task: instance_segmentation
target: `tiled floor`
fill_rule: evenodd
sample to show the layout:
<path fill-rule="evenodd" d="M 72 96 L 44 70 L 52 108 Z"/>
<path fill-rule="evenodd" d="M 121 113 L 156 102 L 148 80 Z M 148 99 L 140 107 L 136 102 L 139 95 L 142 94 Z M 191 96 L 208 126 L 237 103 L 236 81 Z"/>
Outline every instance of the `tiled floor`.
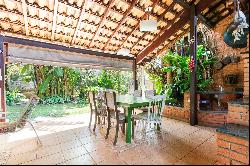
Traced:
<path fill-rule="evenodd" d="M 10 134 L 0 135 L 0 165 L 11 164 L 23 164 L 27 165 L 32 164 L 58 164 L 62 165 L 81 164 L 102 165 L 102 164 L 125 165 L 130 164 L 157 165 L 162 164 L 166 165 L 175 164 L 186 164 L 190 165 L 215 164 L 216 148 L 215 129 L 198 126 L 193 127 L 186 123 L 170 119 L 164 118 L 162 131 L 158 133 L 151 131 L 146 134 L 142 134 L 140 128 L 137 128 L 136 137 L 130 145 L 125 144 L 125 135 L 120 133 L 117 146 L 112 146 L 113 138 L 113 130 L 108 140 L 104 140 L 105 130 L 99 127 L 95 134 L 89 130 L 88 125 L 89 114 L 73 116 L 59 118 L 37 118 L 34 124 L 42 141 L 43 146 L 38 146 L 35 135 L 28 123 L 25 128 L 18 132 Z"/>

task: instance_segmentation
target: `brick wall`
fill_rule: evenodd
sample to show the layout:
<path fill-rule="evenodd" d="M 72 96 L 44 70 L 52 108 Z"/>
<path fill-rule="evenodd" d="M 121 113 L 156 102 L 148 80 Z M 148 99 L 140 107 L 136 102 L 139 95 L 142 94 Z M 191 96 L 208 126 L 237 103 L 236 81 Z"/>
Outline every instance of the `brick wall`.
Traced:
<path fill-rule="evenodd" d="M 228 114 L 227 123 L 240 124 L 240 125 L 249 126 L 249 106 L 247 105 L 231 104 L 229 102 L 229 107 Z"/>
<path fill-rule="evenodd" d="M 227 112 L 219 111 L 198 111 L 198 124 L 201 125 L 205 126 L 216 127 L 221 126 L 226 123 L 227 119 Z M 190 95 L 189 93 L 185 93 L 184 96 L 184 107 L 165 106 L 165 108 L 163 112 L 163 116 L 166 117 L 174 119 L 179 120 L 186 122 L 189 122 L 190 116 Z M 198 104 L 199 102 L 199 95 L 197 96 L 198 100 Z"/>
<path fill-rule="evenodd" d="M 224 89 L 230 91 L 235 89 L 236 88 L 243 88 L 244 82 L 244 65 L 243 56 L 239 53 L 248 51 L 249 47 L 249 41 L 246 48 L 237 49 L 229 47 L 224 41 L 223 39 L 223 35 L 227 26 L 231 23 L 233 19 L 233 15 L 231 15 L 217 24 L 212 33 L 216 42 L 217 50 L 217 55 L 218 59 L 221 59 L 226 56 L 235 54 L 241 58 L 240 62 L 235 64 L 232 63 L 226 66 L 221 70 L 217 71 L 214 72 L 214 86 L 223 85 Z M 224 84 L 224 77 L 229 74 L 238 74 L 239 76 L 239 83 L 236 85 L 228 85 Z"/>
<path fill-rule="evenodd" d="M 169 106 L 165 106 L 164 113 L 163 111 L 163 116 L 166 117 L 182 121 L 187 122 L 189 122 L 190 112 L 188 109 L 180 107 Z"/>
<path fill-rule="evenodd" d="M 227 121 L 227 112 L 219 111 L 199 111 L 198 114 L 198 124 L 203 126 L 216 127 L 224 125 Z"/>
<path fill-rule="evenodd" d="M 217 133 L 217 146 L 218 144 L 217 159 L 216 164 L 219 165 L 248 165 L 249 163 L 249 140 L 241 139 L 243 138 L 236 137 L 221 133 Z"/>
<path fill-rule="evenodd" d="M 249 103 L 249 55 L 250 54 L 245 54 L 244 56 L 243 54 L 244 60 L 243 59 L 244 67 L 244 97 L 246 100 L 247 98 Z"/>

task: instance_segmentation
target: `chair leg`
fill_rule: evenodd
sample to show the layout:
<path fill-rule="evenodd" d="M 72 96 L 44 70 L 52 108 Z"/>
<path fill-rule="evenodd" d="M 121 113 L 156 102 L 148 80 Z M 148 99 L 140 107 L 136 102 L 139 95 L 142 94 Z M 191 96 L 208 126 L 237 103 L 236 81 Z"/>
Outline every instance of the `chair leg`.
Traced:
<path fill-rule="evenodd" d="M 119 115 L 116 115 L 116 130 L 115 137 L 113 145 L 116 145 L 118 136 L 119 128 Z"/>
<path fill-rule="evenodd" d="M 122 133 L 125 134 L 125 120 L 122 124 Z"/>
<path fill-rule="evenodd" d="M 134 133 L 135 125 L 135 121 L 133 117 L 132 120 L 132 139 L 134 139 Z"/>
<path fill-rule="evenodd" d="M 101 121 L 100 116 L 98 116 L 98 123 L 100 126 Z"/>
<path fill-rule="evenodd" d="M 89 125 L 89 129 L 91 126 L 92 120 L 93 110 L 91 108 L 90 120 Z"/>
<path fill-rule="evenodd" d="M 107 139 L 108 138 L 111 126 L 111 122 L 110 111 L 108 111 L 107 114 L 108 114 L 107 119 L 108 126 L 107 129 L 105 139 Z"/>
<path fill-rule="evenodd" d="M 97 118 L 97 112 L 95 112 L 95 119 L 93 131 L 95 132 L 96 128 Z"/>
<path fill-rule="evenodd" d="M 34 131 L 38 140 L 39 143 L 42 147 L 42 143 L 33 125 L 30 121 L 27 120 L 28 123 L 30 124 Z"/>

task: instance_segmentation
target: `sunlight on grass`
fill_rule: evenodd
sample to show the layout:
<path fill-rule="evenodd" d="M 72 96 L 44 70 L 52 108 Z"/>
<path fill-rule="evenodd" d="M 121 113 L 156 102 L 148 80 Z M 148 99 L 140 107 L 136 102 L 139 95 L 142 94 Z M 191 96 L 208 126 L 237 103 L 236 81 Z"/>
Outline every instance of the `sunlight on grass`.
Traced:
<path fill-rule="evenodd" d="M 76 104 L 72 103 L 68 103 L 66 104 L 60 104 L 42 105 L 40 104 L 36 106 L 31 115 L 30 118 L 33 119 L 37 117 L 62 117 L 68 115 L 81 114 L 89 112 L 89 107 L 88 105 Z M 11 121 L 15 121 L 15 119 L 19 117 L 23 110 L 23 106 L 19 105 L 16 105 L 12 106 L 7 106 L 7 111 L 8 115 L 7 118 Z"/>

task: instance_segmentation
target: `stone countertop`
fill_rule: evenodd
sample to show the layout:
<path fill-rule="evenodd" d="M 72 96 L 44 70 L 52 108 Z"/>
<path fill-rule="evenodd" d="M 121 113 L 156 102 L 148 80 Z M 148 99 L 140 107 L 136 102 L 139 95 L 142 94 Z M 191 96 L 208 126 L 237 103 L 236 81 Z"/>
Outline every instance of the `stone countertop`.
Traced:
<path fill-rule="evenodd" d="M 230 135 L 233 136 L 239 137 L 245 139 L 249 140 L 249 128 L 246 126 L 244 126 L 236 124 L 227 124 L 215 130 L 217 131 L 217 132 Z"/>
<path fill-rule="evenodd" d="M 235 106 L 249 108 L 249 101 L 247 102 L 243 101 L 245 100 L 240 99 L 239 100 L 235 100 L 231 101 L 228 102 L 229 105 L 235 105 Z"/>
<path fill-rule="evenodd" d="M 243 94 L 243 92 L 241 91 L 219 91 L 213 90 L 215 91 L 212 90 L 210 91 L 199 91 L 196 93 L 201 94 Z"/>

